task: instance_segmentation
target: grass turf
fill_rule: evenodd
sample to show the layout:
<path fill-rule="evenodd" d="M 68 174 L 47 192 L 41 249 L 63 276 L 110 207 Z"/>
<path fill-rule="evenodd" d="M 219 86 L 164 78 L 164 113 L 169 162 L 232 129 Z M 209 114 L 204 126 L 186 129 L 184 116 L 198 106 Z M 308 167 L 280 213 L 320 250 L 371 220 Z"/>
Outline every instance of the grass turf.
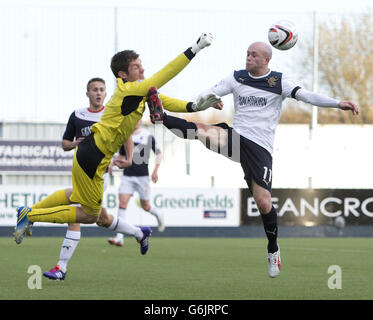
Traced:
<path fill-rule="evenodd" d="M 149 252 L 141 257 L 138 243 L 132 238 L 126 238 L 124 247 L 109 246 L 105 238 L 82 238 L 68 267 L 66 281 L 53 281 L 42 277 L 42 289 L 28 289 L 28 280 L 33 275 L 28 273 L 29 266 L 34 265 L 40 266 L 43 272 L 52 268 L 57 263 L 62 238 L 25 238 L 21 245 L 16 245 L 12 238 L 0 238 L 0 300 L 36 300 L 40 299 L 57 300 L 97 300 L 227 300 L 304 300 L 373 299 L 373 289 L 371 285 L 373 260 L 371 253 L 373 238 L 280 238 L 282 264 L 281 275 L 273 280 L 267 276 L 266 243 L 265 239 L 240 238 L 151 238 Z M 342 271 L 342 289 L 328 289 L 328 279 L 334 274 L 328 274 L 328 268 L 332 265 L 339 265 Z"/>

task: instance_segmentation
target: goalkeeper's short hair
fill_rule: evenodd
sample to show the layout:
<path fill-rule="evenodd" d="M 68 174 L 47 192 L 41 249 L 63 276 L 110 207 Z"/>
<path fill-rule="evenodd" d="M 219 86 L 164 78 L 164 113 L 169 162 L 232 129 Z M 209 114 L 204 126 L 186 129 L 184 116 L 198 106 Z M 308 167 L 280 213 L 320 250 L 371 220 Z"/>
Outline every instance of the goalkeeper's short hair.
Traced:
<path fill-rule="evenodd" d="M 128 68 L 131 61 L 135 60 L 140 56 L 135 51 L 131 50 L 125 50 L 120 52 L 119 52 L 114 55 L 111 60 L 111 69 L 115 77 L 118 78 L 119 76 L 118 74 L 120 70 L 121 71 L 128 73 Z"/>

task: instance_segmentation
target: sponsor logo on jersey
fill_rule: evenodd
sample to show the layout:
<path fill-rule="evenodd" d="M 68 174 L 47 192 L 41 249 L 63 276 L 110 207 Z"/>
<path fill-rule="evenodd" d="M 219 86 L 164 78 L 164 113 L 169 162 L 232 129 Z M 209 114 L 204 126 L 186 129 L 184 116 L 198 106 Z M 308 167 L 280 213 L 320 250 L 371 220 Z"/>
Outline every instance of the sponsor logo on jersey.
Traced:
<path fill-rule="evenodd" d="M 240 106 L 248 105 L 250 106 L 259 107 L 263 107 L 267 105 L 267 98 L 263 97 L 249 96 L 238 96 L 238 102 Z"/>

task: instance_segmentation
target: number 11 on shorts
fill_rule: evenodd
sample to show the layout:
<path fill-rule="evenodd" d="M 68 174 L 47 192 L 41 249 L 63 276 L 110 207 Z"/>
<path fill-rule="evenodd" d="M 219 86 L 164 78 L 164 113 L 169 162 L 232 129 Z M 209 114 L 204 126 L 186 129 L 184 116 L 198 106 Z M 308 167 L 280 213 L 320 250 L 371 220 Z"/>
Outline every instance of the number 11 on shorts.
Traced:
<path fill-rule="evenodd" d="M 265 166 L 263 167 L 264 169 L 263 182 L 265 182 L 267 186 L 268 186 L 271 181 L 272 177 L 272 169 L 267 169 L 269 168 Z"/>

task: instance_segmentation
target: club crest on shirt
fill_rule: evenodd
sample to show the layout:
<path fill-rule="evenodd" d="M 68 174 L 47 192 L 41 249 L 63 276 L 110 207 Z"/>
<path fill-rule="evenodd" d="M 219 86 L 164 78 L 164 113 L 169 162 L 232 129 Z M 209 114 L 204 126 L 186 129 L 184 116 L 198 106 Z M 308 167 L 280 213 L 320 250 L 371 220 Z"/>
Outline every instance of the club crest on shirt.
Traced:
<path fill-rule="evenodd" d="M 278 80 L 278 77 L 274 76 L 272 76 L 266 79 L 269 86 L 271 87 L 275 87 Z"/>

